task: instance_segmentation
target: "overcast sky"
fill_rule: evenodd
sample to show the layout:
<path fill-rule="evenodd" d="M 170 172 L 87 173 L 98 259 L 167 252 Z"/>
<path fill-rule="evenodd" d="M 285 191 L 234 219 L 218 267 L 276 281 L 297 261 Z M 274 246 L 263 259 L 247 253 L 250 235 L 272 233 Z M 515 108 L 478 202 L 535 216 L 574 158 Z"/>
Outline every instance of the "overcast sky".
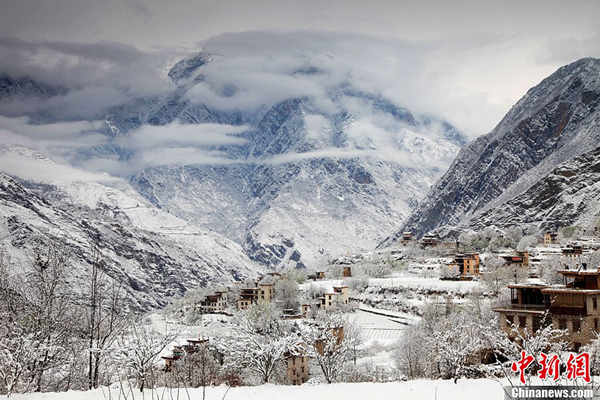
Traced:
<path fill-rule="evenodd" d="M 454 124 L 472 139 L 491 130 L 516 101 L 530 88 L 561 66 L 583 57 L 600 57 L 600 1 L 524 1 L 375 0 L 367 1 L 343 0 L 202 0 L 196 1 L 128 0 L 46 1 L 32 0 L 0 0 L 0 71 L 15 75 L 29 74 L 37 79 L 66 86 L 73 90 L 67 95 L 43 104 L 18 104 L 20 110 L 42 108 L 46 112 L 63 113 L 72 120 L 93 120 L 98 109 L 138 96 L 159 93 L 168 89 L 160 75 L 177 60 L 204 47 L 212 47 L 220 51 L 248 49 L 252 52 L 277 47 L 277 35 L 283 32 L 279 53 L 283 61 L 298 52 L 312 52 L 313 62 L 321 55 L 332 54 L 356 67 L 358 79 L 365 85 L 369 84 L 400 105 L 405 105 L 415 112 L 434 113 Z M 33 137 L 21 119 L 0 126 L 0 130 Z M 271 98 L 277 89 L 272 88 L 238 104 L 243 107 L 260 97 Z M 223 65 L 237 74 L 245 70 L 247 65 L 228 65 Z M 328 76 L 335 79 L 340 69 L 338 64 Z M 198 93 L 207 102 L 206 93 Z M 265 86 L 259 82 L 257 92 Z"/>
<path fill-rule="evenodd" d="M 341 0 L 211 0 L 188 1 L 137 0 L 42 1 L 34 0 L 3 0 L 0 15 L 0 45 L 7 45 L 7 40 L 18 39 L 21 46 L 52 42 L 55 48 L 60 44 L 111 42 L 130 46 L 153 56 L 142 60 L 150 68 L 167 67 L 170 62 L 202 47 L 206 39 L 222 33 L 272 29 L 349 32 L 414 42 L 416 47 L 444 43 L 426 58 L 424 79 L 434 79 L 439 87 L 439 95 L 447 99 L 452 114 L 464 113 L 454 117 L 456 123 L 472 137 L 490 130 L 507 110 L 531 87 L 560 66 L 586 56 L 600 57 L 600 1 L 522 1 L 375 0 L 369 1 Z M 99 49 L 92 49 L 91 53 L 77 55 L 92 57 Z M 126 53 L 130 49 L 124 45 L 120 50 Z M 141 62 L 133 56 L 129 63 Z"/>

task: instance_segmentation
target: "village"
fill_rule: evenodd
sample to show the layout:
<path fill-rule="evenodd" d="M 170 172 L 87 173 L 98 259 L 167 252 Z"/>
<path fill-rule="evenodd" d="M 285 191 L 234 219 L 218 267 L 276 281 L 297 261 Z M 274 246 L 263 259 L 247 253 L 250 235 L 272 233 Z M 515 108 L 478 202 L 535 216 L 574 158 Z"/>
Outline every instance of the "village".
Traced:
<path fill-rule="evenodd" d="M 470 310 L 471 303 L 483 302 L 494 317 L 494 326 L 488 327 L 517 346 L 548 326 L 559 332 L 552 339 L 561 343 L 565 351 L 579 351 L 597 340 L 600 324 L 600 271 L 597 267 L 600 242 L 597 233 L 567 238 L 555 231 L 545 231 L 534 239 L 531 235 L 512 239 L 514 248 L 500 247 L 499 251 L 488 251 L 493 241 L 510 242 L 503 237 L 491 237 L 484 251 L 475 251 L 478 238 L 461 237 L 468 245 L 456 241 L 445 241 L 434 235 L 426 235 L 417 241 L 411 232 L 405 232 L 396 245 L 389 249 L 358 255 L 348 255 L 333 261 L 327 269 L 306 273 L 296 271 L 272 272 L 252 281 L 241 282 L 204 293 L 194 301 L 171 308 L 170 318 L 179 321 L 196 315 L 195 322 L 187 326 L 171 348 L 162 355 L 164 372 L 172 372 L 180 360 L 203 349 L 210 349 L 215 358 L 225 363 L 227 347 L 219 346 L 225 336 L 238 334 L 231 326 L 238 317 L 262 308 L 277 309 L 276 318 L 298 333 L 315 327 L 319 332 L 318 339 L 307 340 L 303 333 L 294 351 L 284 351 L 279 361 L 279 375 L 273 374 L 273 382 L 294 385 L 324 381 L 388 381 L 427 376 L 425 372 L 411 376 L 398 364 L 409 361 L 399 349 L 399 343 L 406 343 L 406 336 L 433 312 L 441 319 Z M 503 357 L 489 345 L 481 345 L 464 359 L 467 365 L 496 363 Z M 339 373 L 332 377 L 323 366 L 323 359 L 331 360 L 337 352 Z"/>

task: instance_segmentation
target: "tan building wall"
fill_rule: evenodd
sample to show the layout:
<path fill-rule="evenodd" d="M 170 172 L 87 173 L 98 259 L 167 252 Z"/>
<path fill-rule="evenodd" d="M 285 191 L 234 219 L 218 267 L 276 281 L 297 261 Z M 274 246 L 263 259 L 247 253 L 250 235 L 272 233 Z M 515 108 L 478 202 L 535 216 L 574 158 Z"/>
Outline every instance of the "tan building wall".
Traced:
<path fill-rule="evenodd" d="M 286 377 L 287 381 L 293 385 L 301 385 L 308 381 L 309 374 L 308 357 L 304 356 L 293 356 L 291 355 L 286 358 L 287 369 L 286 372 Z"/>
<path fill-rule="evenodd" d="M 266 300 L 264 301 L 271 302 L 274 298 L 274 285 L 270 284 L 266 285 L 258 285 L 259 293 L 259 299 Z"/>

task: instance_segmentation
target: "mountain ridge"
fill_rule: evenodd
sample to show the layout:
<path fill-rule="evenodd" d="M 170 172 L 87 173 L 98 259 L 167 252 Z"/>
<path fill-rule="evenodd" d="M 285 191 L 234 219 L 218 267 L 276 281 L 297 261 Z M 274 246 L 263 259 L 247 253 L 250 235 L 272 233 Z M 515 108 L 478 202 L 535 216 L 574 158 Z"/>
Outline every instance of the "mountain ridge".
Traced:
<path fill-rule="evenodd" d="M 485 212 L 506 202 L 522 193 L 546 175 L 550 170 L 598 145 L 598 106 L 600 95 L 600 59 L 586 58 L 562 67 L 531 89 L 511 109 L 494 130 L 464 147 L 446 173 L 435 185 L 421 204 L 411 215 L 397 232 L 384 241 L 383 245 L 389 244 L 398 238 L 403 230 L 412 230 L 419 236 L 434 230 L 443 234 L 460 227 L 468 228 L 469 221 L 480 213 Z"/>

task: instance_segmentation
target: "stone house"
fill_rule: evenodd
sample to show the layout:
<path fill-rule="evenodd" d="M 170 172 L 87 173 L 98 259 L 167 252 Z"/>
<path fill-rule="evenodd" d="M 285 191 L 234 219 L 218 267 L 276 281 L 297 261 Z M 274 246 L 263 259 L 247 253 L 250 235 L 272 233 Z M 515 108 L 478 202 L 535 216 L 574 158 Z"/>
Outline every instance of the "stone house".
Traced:
<path fill-rule="evenodd" d="M 204 313 L 209 313 L 213 312 L 224 311 L 227 307 L 227 292 L 223 291 L 216 291 L 214 294 L 208 295 L 200 302 L 200 311 Z"/>
<path fill-rule="evenodd" d="M 522 335 L 526 326 L 528 332 L 536 332 L 540 327 L 550 324 L 556 329 L 563 329 L 567 331 L 564 339 L 569 342 L 570 348 L 577 352 L 580 347 L 588 344 L 600 330 L 600 309 L 598 305 L 600 301 L 600 271 L 595 270 L 578 269 L 580 270 L 561 270 L 557 272 L 564 277 L 565 285 L 517 284 L 508 286 L 511 290 L 511 306 L 495 309 L 501 316 L 500 321 L 501 329 L 510 336 L 515 337 L 516 333 L 511 331 L 514 325 Z"/>
<path fill-rule="evenodd" d="M 544 246 L 547 247 L 551 245 L 558 244 L 558 235 L 556 232 L 548 231 L 544 233 L 543 242 Z"/>
<path fill-rule="evenodd" d="M 469 275 L 479 275 L 480 269 L 480 258 L 479 253 L 467 253 L 463 254 L 458 254 L 454 255 L 453 260 L 448 265 L 448 269 L 453 269 L 458 271 L 462 277 Z"/>
<path fill-rule="evenodd" d="M 508 255 L 502 255 L 501 257 L 504 259 L 507 266 L 516 266 L 520 267 L 529 268 L 530 266 L 529 252 L 525 250 L 521 251 L 516 251 L 516 254 Z"/>
<path fill-rule="evenodd" d="M 349 288 L 346 286 L 334 286 L 332 292 L 325 293 L 321 299 L 321 308 L 328 309 L 335 306 L 344 305 L 349 305 Z"/>
<path fill-rule="evenodd" d="M 413 242 L 414 238 L 412 232 L 403 232 L 400 242 L 403 246 L 405 246 Z"/>
<path fill-rule="evenodd" d="M 284 357 L 286 365 L 286 379 L 290 384 L 295 385 L 301 385 L 308 381 L 309 375 L 309 368 L 308 357 L 303 354 L 297 355 L 299 354 L 286 353 Z"/>

